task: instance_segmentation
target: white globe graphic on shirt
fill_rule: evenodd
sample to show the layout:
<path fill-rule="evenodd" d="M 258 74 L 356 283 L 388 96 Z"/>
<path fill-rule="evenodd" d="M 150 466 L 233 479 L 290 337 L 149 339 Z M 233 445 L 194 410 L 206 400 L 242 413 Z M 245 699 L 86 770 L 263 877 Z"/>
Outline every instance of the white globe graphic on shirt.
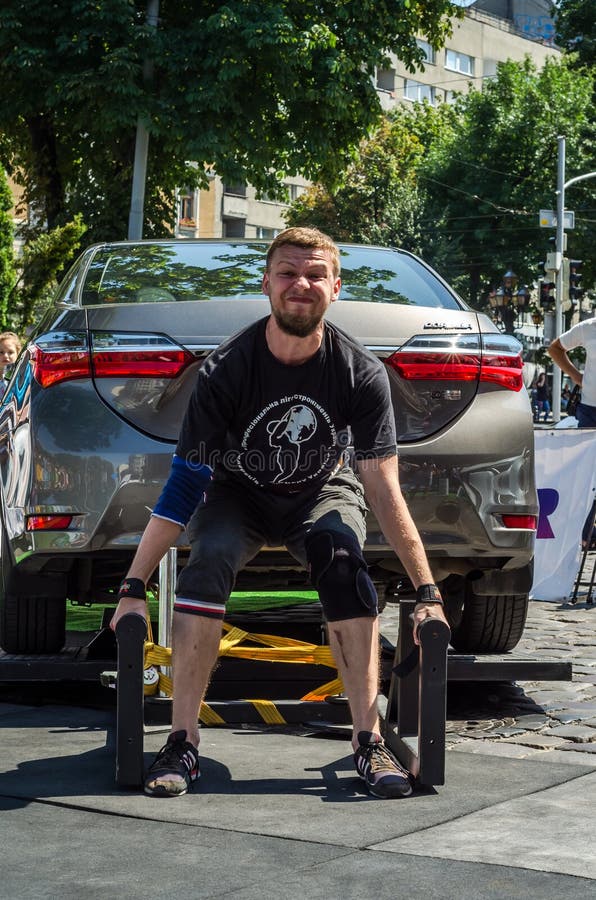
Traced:
<path fill-rule="evenodd" d="M 281 419 L 269 423 L 267 428 L 270 438 L 279 439 L 284 438 L 294 444 L 299 444 L 308 440 L 315 433 L 317 426 L 317 422 L 313 411 L 306 406 L 302 405 L 298 405 L 290 408 Z"/>

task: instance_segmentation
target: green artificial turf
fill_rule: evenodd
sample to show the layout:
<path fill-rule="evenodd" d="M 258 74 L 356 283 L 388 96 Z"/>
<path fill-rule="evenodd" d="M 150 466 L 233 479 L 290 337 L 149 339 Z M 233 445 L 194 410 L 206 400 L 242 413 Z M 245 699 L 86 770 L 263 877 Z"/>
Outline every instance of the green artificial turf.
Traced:
<path fill-rule="evenodd" d="M 302 604 L 309 604 L 317 601 L 318 597 L 317 593 L 313 591 L 301 592 L 236 592 L 232 594 L 226 607 L 227 611 L 236 613 L 275 609 Z M 108 604 L 100 604 L 89 607 L 75 606 L 67 603 L 66 628 L 70 631 L 95 631 L 101 628 L 104 610 L 114 611 L 116 605 Z M 158 600 L 150 593 L 148 599 L 149 610 L 152 621 L 158 621 Z"/>

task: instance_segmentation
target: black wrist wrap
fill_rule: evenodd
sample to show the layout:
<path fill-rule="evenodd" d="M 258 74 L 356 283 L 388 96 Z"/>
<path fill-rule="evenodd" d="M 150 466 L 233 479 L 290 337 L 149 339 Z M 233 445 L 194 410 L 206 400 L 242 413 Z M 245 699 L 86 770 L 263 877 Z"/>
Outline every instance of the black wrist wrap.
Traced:
<path fill-rule="evenodd" d="M 146 600 L 146 588 L 145 584 L 141 579 L 135 578 L 125 578 L 120 585 L 117 598 L 118 600 L 129 597 L 139 599 Z"/>
<path fill-rule="evenodd" d="M 416 603 L 438 603 L 443 605 L 443 600 L 440 592 L 438 588 L 435 584 L 425 584 L 420 586 L 416 590 Z"/>

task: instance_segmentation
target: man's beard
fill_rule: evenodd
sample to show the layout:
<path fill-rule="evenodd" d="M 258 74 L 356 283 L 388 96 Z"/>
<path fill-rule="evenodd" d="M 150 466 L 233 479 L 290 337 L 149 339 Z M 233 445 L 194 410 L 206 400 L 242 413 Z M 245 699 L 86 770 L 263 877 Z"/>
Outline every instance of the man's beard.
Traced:
<path fill-rule="evenodd" d="M 294 314 L 276 309 L 272 309 L 272 313 L 280 330 L 289 335 L 301 338 L 307 337 L 314 333 L 318 327 L 323 317 L 323 314 L 306 317 L 302 315 Z"/>

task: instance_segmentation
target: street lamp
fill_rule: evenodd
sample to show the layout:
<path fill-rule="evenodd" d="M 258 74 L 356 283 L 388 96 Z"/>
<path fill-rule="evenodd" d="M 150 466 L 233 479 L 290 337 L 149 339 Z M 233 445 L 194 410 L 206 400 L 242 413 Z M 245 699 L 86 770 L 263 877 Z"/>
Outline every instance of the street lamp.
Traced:
<path fill-rule="evenodd" d="M 516 291 L 517 275 L 509 268 L 504 274 L 502 280 L 502 285 L 489 293 L 489 304 L 499 321 L 503 323 L 505 333 L 513 335 L 515 321 L 519 313 L 523 312 L 529 301 L 529 292 L 526 286 L 522 284 Z"/>

